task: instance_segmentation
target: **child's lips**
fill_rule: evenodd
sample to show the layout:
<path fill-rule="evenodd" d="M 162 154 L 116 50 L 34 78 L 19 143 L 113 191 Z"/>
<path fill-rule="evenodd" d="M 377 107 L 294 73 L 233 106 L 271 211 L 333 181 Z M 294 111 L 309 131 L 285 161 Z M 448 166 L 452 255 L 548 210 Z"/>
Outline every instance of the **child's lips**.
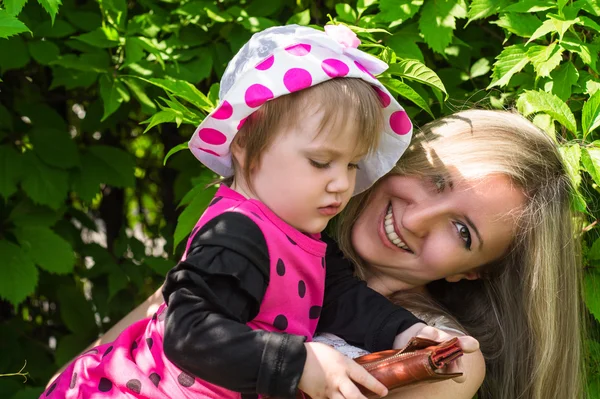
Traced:
<path fill-rule="evenodd" d="M 341 204 L 336 203 L 324 207 L 320 207 L 318 208 L 319 212 L 320 213 L 325 216 L 329 216 L 336 215 L 340 210 Z"/>

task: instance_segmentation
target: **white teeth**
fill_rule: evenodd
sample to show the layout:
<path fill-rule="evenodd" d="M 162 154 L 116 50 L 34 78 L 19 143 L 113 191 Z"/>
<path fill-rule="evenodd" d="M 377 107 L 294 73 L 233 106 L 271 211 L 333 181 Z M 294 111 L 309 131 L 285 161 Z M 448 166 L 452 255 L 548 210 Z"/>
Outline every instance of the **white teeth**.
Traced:
<path fill-rule="evenodd" d="M 385 216 L 384 226 L 386 233 L 387 238 L 396 246 L 407 251 L 412 252 L 408 246 L 401 240 L 395 231 L 393 223 L 393 218 L 392 209 L 390 205 Z"/>

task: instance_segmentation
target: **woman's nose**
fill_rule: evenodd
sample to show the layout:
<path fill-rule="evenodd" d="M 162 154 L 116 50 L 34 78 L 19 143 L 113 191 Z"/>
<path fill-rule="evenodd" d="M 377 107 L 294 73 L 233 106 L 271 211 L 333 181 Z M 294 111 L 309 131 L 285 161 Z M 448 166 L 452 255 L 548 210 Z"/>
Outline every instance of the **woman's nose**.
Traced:
<path fill-rule="evenodd" d="M 446 213 L 446 210 L 443 203 L 438 200 L 423 200 L 421 201 L 407 204 L 402 217 L 402 224 L 404 228 L 413 234 L 418 237 L 423 237 L 441 221 Z"/>

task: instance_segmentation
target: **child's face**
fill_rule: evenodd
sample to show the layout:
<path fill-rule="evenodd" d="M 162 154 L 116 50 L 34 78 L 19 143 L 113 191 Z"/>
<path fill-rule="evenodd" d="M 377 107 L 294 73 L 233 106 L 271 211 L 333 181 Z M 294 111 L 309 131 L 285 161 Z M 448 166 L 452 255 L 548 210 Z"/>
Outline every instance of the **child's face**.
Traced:
<path fill-rule="evenodd" d="M 308 233 L 318 233 L 325 229 L 328 222 L 346 206 L 354 190 L 356 175 L 357 163 L 365 154 L 360 153 L 355 135 L 348 126 L 344 129 L 334 126 L 326 126 L 319 132 L 319 127 L 322 117 L 322 112 L 314 112 L 303 118 L 299 118 L 295 126 L 284 127 L 267 150 L 263 152 L 260 163 L 252 172 L 253 196 L 263 202 L 276 214 L 286 222 L 300 231 Z"/>

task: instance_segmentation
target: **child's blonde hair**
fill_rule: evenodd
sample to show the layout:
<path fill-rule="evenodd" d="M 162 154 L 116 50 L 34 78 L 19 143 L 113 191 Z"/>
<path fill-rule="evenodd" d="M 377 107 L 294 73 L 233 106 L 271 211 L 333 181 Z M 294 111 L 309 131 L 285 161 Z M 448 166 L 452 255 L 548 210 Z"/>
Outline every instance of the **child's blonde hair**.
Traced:
<path fill-rule="evenodd" d="M 243 151 L 246 167 L 242 169 L 234 158 L 234 168 L 251 188 L 251 176 L 252 168 L 260 163 L 261 155 L 269 146 L 285 126 L 294 126 L 309 112 L 322 112 L 323 118 L 319 127 L 319 134 L 326 130 L 329 134 L 351 128 L 357 143 L 356 153 L 370 153 L 377 148 L 383 127 L 383 110 L 381 102 L 373 87 L 363 80 L 355 78 L 336 78 L 305 89 L 279 97 L 265 103 L 255 112 L 249 116 L 234 139 L 232 145 L 237 146 Z"/>

